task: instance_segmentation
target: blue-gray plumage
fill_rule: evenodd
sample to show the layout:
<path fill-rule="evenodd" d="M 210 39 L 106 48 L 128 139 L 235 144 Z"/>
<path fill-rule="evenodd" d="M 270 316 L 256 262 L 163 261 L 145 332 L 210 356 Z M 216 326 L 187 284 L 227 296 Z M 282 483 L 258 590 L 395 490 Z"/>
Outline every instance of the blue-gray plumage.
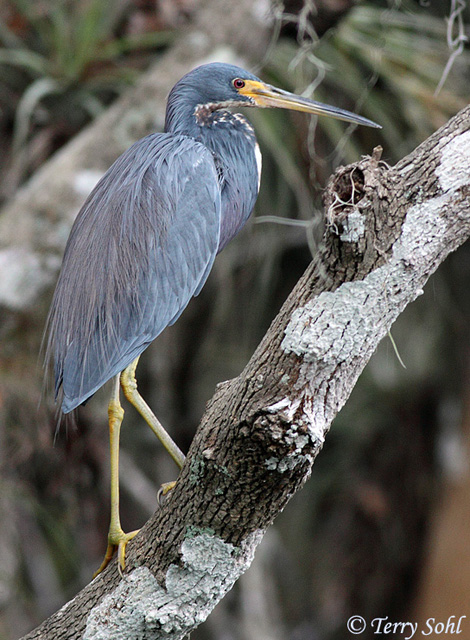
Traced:
<path fill-rule="evenodd" d="M 256 157 L 257 145 L 253 128 L 243 116 L 229 112 L 228 107 L 255 106 L 278 106 L 331 115 L 368 125 L 374 124 L 356 115 L 304 99 L 264 84 L 256 76 L 233 65 L 214 63 L 196 68 L 181 79 L 169 94 L 164 133 L 150 135 L 138 141 L 115 162 L 99 182 L 80 211 L 71 231 L 49 317 L 48 357 L 54 361 L 56 396 L 62 388 L 62 412 L 68 413 L 89 398 L 108 380 L 127 367 L 164 329 L 178 318 L 192 297 L 198 293 L 206 280 L 216 255 L 241 228 L 251 214 L 258 192 L 260 167 Z"/>
<path fill-rule="evenodd" d="M 58 335 L 67 335 L 67 340 L 56 344 L 56 392 L 61 383 L 63 390 L 62 410 L 66 413 L 82 403 L 108 380 L 128 366 L 165 328 L 176 320 L 191 298 L 200 290 L 212 266 L 219 244 L 221 208 L 221 188 L 212 155 L 202 144 L 190 138 L 166 133 L 150 135 L 132 146 L 109 170 L 88 199 L 76 220 L 65 253 L 62 271 L 52 309 L 62 311 L 52 316 L 51 330 Z M 196 210 L 204 215 L 195 216 Z"/>
<path fill-rule="evenodd" d="M 246 103 L 229 81 L 240 74 L 252 79 L 257 78 L 237 68 L 214 64 L 198 68 L 183 78 L 172 90 L 168 102 L 165 133 L 150 135 L 138 141 L 115 162 L 99 182 L 80 211 L 71 231 L 49 317 L 49 355 L 54 359 L 56 395 L 62 387 L 62 412 L 68 413 L 86 400 L 108 380 L 126 368 L 163 330 L 177 319 L 193 296 L 198 294 L 207 278 L 216 255 L 244 224 L 252 211 L 258 191 L 258 172 L 255 154 L 256 142 L 252 127 L 245 118 L 225 111 L 212 110 L 211 104 L 234 98 L 238 104 Z"/>
<path fill-rule="evenodd" d="M 119 399 L 119 386 L 155 432 L 180 467 L 185 457 L 165 431 L 137 391 L 135 373 L 138 357 L 165 328 L 176 321 L 193 296 L 197 295 L 206 281 L 217 253 L 235 236 L 250 216 L 258 193 L 260 174 L 260 155 L 253 128 L 243 115 L 230 113 L 229 108 L 249 106 L 286 108 L 326 115 L 370 126 L 378 126 L 357 115 L 294 95 L 266 84 L 250 73 L 236 66 L 214 63 L 196 68 L 181 79 L 171 91 L 168 100 L 164 133 L 152 134 L 135 143 L 113 164 L 94 189 L 77 215 L 66 248 L 61 271 L 49 314 L 46 360 L 53 360 L 56 396 L 62 393 L 61 410 L 68 413 L 84 402 L 106 382 L 115 377 L 109 409 L 111 452 L 111 518 L 107 553 L 99 571 L 107 565 L 117 547 L 120 565 L 123 569 L 125 545 L 136 533 L 124 534 L 119 521 L 118 445 L 123 412 Z"/>

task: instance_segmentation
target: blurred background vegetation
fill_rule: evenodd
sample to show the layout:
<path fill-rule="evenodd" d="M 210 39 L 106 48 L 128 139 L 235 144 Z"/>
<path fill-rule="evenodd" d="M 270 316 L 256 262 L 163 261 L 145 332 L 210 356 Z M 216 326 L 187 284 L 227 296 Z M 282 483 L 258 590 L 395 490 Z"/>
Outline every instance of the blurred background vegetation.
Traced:
<path fill-rule="evenodd" d="M 466 245 L 450 257 L 427 286 L 425 294 L 400 317 L 391 331 L 407 369 L 400 365 L 390 341 L 384 341 L 360 379 L 350 401 L 338 417 L 306 487 L 296 495 L 265 538 L 252 567 L 201 628 L 192 634 L 195 640 L 331 640 L 348 637 L 345 625 L 350 615 L 407 620 L 470 615 L 470 545 L 462 544 L 470 529 L 469 441 L 470 437 L 470 252 Z M 254 220 L 219 258 L 207 285 L 178 321 L 151 346 L 139 366 L 140 388 L 180 446 L 186 450 L 216 383 L 239 374 L 274 315 L 309 262 L 321 235 L 321 191 L 334 167 L 357 159 L 381 143 L 385 161 L 392 165 L 469 102 L 470 56 L 463 37 L 469 36 L 470 12 L 465 2 L 404 1 L 290 0 L 271 4 L 274 18 L 271 44 L 255 71 L 280 87 L 315 94 L 316 99 L 356 111 L 384 125 L 380 132 L 276 111 L 249 111 L 263 152 L 263 180 Z M 107 389 L 78 412 L 77 425 L 56 434 L 55 412 L 49 398 L 37 410 L 42 370 L 30 370 L 32 391 L 26 394 L 8 379 L 16 358 L 10 346 L 19 339 L 36 355 L 40 343 L 29 335 L 30 320 L 21 318 L 12 341 L 10 326 L 12 310 L 3 305 L 0 309 L 0 639 L 12 640 L 33 627 L 83 586 L 101 561 L 108 525 Z M 6 204 L 49 158 L 103 111 L 167 50 L 198 11 L 199 0 L 36 0 L 9 0 L 0 4 L 0 200 Z M 176 471 L 130 408 L 123 431 L 122 504 L 124 530 L 138 528 L 155 508 L 158 484 L 174 477 Z M 36 311 L 42 323 L 49 300 L 43 300 Z M 470 621 L 461 636 L 470 640 Z"/>

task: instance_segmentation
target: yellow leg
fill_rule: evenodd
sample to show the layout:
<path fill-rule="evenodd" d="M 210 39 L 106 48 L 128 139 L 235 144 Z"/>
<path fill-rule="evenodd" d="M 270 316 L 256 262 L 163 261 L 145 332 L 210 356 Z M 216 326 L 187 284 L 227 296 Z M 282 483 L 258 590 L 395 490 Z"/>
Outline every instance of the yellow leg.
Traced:
<path fill-rule="evenodd" d="M 119 447 L 120 429 L 124 414 L 119 398 L 119 390 L 120 376 L 116 376 L 113 386 L 113 390 L 109 404 L 108 409 L 110 444 L 111 491 L 111 517 L 108 538 L 108 543 L 106 553 L 102 563 L 92 577 L 96 577 L 108 565 L 117 549 L 120 572 L 125 568 L 125 551 L 128 541 L 134 537 L 138 532 L 138 530 L 126 534 L 122 529 L 120 522 L 119 505 Z"/>
<path fill-rule="evenodd" d="M 137 410 L 144 419 L 163 445 L 180 469 L 185 462 L 185 456 L 165 430 L 155 415 L 137 390 L 137 385 L 135 373 L 139 358 L 136 358 L 121 374 L 120 380 L 123 391 L 126 397 L 129 401 Z"/>

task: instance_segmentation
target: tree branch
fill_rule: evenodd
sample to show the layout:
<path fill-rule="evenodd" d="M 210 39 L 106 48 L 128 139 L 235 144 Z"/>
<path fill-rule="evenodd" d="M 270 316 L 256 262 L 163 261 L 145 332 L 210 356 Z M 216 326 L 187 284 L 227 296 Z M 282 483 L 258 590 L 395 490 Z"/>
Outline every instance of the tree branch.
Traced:
<path fill-rule="evenodd" d="M 202 621 L 248 567 L 266 528 L 308 477 L 332 421 L 349 396 L 358 377 L 377 346 L 401 311 L 421 293 L 425 282 L 443 260 L 470 236 L 470 106 L 391 169 L 381 161 L 379 151 L 355 164 L 338 170 L 331 180 L 325 194 L 327 229 L 317 257 L 294 289 L 243 372 L 236 378 L 219 385 L 201 422 L 176 485 L 163 505 L 128 546 L 127 567 L 122 578 L 114 562 L 76 597 L 24 639 L 76 639 L 99 640 L 126 638 L 182 639 Z"/>

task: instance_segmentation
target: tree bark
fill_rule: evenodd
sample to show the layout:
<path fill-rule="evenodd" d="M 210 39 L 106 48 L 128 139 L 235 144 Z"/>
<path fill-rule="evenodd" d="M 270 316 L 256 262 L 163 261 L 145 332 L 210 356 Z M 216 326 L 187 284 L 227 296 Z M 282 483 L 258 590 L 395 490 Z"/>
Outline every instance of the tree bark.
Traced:
<path fill-rule="evenodd" d="M 266 528 L 310 475 L 332 421 L 349 396 L 358 377 L 379 343 L 403 308 L 421 294 L 423 286 L 441 262 L 470 236 L 470 106 L 391 169 L 381 161 L 379 148 L 370 157 L 335 172 L 325 192 L 326 231 L 318 255 L 294 289 L 243 372 L 237 378 L 220 384 L 204 415 L 176 485 L 165 502 L 128 546 L 126 570 L 121 578 L 115 562 L 65 606 L 24 638 L 100 640 L 126 638 L 181 639 L 202 622 L 249 565 Z"/>

